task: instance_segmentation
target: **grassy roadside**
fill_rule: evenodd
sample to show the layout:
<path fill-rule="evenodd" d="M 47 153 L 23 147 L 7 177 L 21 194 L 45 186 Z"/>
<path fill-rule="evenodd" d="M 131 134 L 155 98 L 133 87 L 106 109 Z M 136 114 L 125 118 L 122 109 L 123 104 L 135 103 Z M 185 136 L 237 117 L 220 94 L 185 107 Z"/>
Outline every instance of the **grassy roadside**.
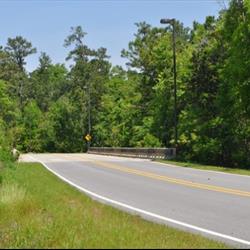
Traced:
<path fill-rule="evenodd" d="M 159 162 L 167 164 L 174 165 L 182 167 L 198 169 L 203 170 L 209 170 L 221 172 L 235 174 L 246 175 L 250 176 L 250 170 L 244 169 L 231 168 L 227 168 L 219 166 L 214 166 L 198 164 L 194 163 L 186 162 L 182 162 L 170 160 L 156 160 L 156 162 Z"/>
<path fill-rule="evenodd" d="M 130 215 L 113 208 L 94 201 L 85 195 L 60 180 L 44 168 L 39 164 L 20 164 L 14 168 L 6 169 L 2 172 L 3 177 L 3 181 L 0 187 L 0 248 L 204 248 L 227 248 L 224 244 L 209 240 L 200 236 L 187 233 L 143 220 L 139 217 Z"/>

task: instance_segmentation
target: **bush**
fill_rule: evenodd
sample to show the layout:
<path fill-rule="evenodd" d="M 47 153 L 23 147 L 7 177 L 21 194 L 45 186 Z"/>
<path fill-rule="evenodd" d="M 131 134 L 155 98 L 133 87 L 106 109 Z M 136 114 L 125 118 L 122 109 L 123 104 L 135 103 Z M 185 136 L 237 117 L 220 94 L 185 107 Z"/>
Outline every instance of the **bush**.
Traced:
<path fill-rule="evenodd" d="M 6 136 L 5 135 L 4 130 L 2 126 L 0 126 L 0 165 L 1 163 L 0 168 L 1 169 L 5 166 L 11 166 L 13 161 L 14 161 L 14 158 L 11 152 L 11 148 L 10 143 Z"/>

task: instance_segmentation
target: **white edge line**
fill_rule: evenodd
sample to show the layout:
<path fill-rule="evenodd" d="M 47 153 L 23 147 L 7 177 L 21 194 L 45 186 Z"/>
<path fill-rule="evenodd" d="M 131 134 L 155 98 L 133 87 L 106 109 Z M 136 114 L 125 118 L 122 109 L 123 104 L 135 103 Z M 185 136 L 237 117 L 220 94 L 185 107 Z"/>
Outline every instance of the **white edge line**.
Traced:
<path fill-rule="evenodd" d="M 113 200 L 102 196 L 92 192 L 88 190 L 81 187 L 62 176 L 51 169 L 43 162 L 29 155 L 29 157 L 35 161 L 40 163 L 47 169 L 55 175 L 72 186 L 94 197 L 102 200 L 107 202 L 111 204 L 114 204 L 127 209 L 137 212 L 137 213 L 146 215 L 163 221 L 170 222 L 174 224 L 198 231 L 215 236 L 229 240 L 250 246 L 250 242 L 248 241 L 237 238 L 212 231 L 189 224 L 182 222 L 169 218 L 158 215 L 132 206 L 119 202 Z"/>

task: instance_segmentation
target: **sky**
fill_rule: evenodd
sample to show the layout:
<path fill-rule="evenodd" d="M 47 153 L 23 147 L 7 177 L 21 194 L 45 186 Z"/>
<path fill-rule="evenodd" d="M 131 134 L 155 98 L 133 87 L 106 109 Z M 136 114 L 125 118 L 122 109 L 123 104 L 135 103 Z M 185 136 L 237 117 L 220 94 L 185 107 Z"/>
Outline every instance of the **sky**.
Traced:
<path fill-rule="evenodd" d="M 33 46 L 37 48 L 38 53 L 28 57 L 27 62 L 26 69 L 30 72 L 38 66 L 38 58 L 41 52 L 46 52 L 51 58 L 53 63 L 64 63 L 70 49 L 63 47 L 64 40 L 70 33 L 70 28 L 80 25 L 87 34 L 84 42 L 92 49 L 103 47 L 107 48 L 107 54 L 111 57 L 110 60 L 113 65 L 120 65 L 125 66 L 126 59 L 120 57 L 121 50 L 128 47 L 128 43 L 132 40 L 136 31 L 135 23 L 145 21 L 153 26 L 162 27 L 160 23 L 160 18 L 175 18 L 183 22 L 185 26 L 192 27 L 193 21 L 204 22 L 206 16 L 211 15 L 217 16 L 221 8 L 220 1 L 214 0 L 0 0 L 0 45 L 5 46 L 8 38 L 20 35 L 32 42 Z"/>

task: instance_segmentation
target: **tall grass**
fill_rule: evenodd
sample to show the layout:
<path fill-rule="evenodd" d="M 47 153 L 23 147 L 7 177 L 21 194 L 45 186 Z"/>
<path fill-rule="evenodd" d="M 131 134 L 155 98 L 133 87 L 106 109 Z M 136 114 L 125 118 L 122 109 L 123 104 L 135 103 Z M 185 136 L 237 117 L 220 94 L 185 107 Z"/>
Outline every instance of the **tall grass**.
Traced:
<path fill-rule="evenodd" d="M 25 189 L 14 183 L 2 183 L 0 186 L 0 204 L 8 205 L 12 205 L 24 200 L 26 192 Z"/>

